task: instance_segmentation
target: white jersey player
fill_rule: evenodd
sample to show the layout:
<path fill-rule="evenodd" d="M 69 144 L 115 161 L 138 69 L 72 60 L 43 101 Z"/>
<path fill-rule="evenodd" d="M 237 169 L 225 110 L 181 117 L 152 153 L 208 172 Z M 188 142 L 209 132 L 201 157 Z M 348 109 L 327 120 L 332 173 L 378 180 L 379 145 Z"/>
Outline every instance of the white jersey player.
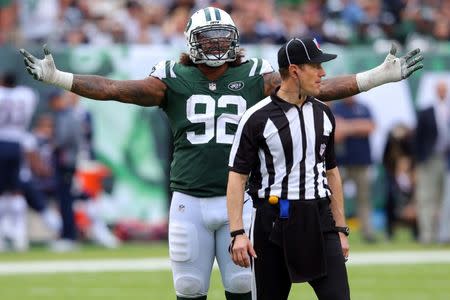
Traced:
<path fill-rule="evenodd" d="M 3 80 L 3 84 L 0 88 L 0 200 L 0 250 L 5 248 L 4 242 L 6 237 L 11 241 L 13 249 L 20 251 L 26 250 L 28 246 L 28 240 L 26 234 L 26 202 L 20 192 L 19 185 L 19 172 L 24 154 L 27 150 L 35 148 L 34 139 L 29 138 L 28 128 L 36 107 L 37 101 L 36 93 L 30 88 L 23 86 L 16 86 L 14 76 L 8 73 Z"/>

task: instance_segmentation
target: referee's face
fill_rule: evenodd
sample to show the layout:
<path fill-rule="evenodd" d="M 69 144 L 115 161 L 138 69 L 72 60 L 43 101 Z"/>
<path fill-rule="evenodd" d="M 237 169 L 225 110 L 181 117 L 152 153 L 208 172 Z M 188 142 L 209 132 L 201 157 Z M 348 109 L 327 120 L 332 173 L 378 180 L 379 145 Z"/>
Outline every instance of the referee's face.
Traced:
<path fill-rule="evenodd" d="M 319 63 L 311 63 L 309 64 L 304 64 L 300 66 L 299 80 L 300 82 L 300 93 L 304 95 L 317 96 L 320 92 L 321 82 L 321 78 L 325 76 L 326 74 L 321 64 Z"/>

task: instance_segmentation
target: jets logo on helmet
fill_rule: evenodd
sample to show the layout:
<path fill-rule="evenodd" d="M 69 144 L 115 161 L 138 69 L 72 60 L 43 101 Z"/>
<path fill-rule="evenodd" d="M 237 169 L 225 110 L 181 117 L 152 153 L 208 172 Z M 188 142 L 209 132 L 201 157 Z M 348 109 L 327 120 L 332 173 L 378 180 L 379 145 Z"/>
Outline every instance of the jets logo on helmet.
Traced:
<path fill-rule="evenodd" d="M 236 60 L 239 47 L 239 36 L 238 31 L 233 21 L 228 13 L 220 9 L 212 7 L 208 7 L 195 12 L 189 20 L 186 26 L 185 33 L 189 50 L 189 54 L 192 61 L 197 64 L 205 64 L 212 67 L 218 67 L 226 62 L 230 62 Z"/>

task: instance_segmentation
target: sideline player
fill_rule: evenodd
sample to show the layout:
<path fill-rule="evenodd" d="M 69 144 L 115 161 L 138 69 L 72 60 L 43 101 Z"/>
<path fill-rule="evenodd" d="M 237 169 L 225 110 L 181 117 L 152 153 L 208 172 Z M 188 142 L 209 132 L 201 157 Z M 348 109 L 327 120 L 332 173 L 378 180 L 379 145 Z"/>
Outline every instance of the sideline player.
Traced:
<path fill-rule="evenodd" d="M 30 138 L 28 127 L 36 107 L 37 101 L 37 97 L 33 90 L 28 87 L 17 85 L 15 76 L 11 72 L 7 72 L 4 76 L 0 88 L 0 250 L 5 247 L 4 240 L 10 239 L 13 250 L 18 251 L 24 251 L 28 249 L 27 224 L 27 219 L 26 215 L 27 207 L 24 196 L 21 192 L 19 173 L 22 163 L 34 147 L 34 140 Z"/>
<path fill-rule="evenodd" d="M 245 61 L 239 47 L 239 33 L 231 18 L 225 11 L 210 6 L 194 13 L 189 20 L 185 30 L 190 54 L 182 54 L 179 62 L 167 60 L 161 62 L 154 67 L 149 77 L 141 80 L 115 80 L 93 75 L 77 75 L 58 70 L 48 49 L 44 46 L 45 59 L 40 60 L 21 48 L 28 71 L 35 79 L 64 88 L 84 97 L 99 100 L 112 100 L 144 106 L 159 106 L 166 112 L 172 128 L 174 145 L 173 161 L 171 168 L 171 188 L 174 192 L 169 217 L 169 250 L 177 299 L 206 299 L 213 262 L 217 259 L 227 299 L 251 299 L 250 292 L 251 273 L 249 269 L 241 268 L 234 265 L 227 251 L 229 236 L 226 205 L 227 166 L 229 153 L 238 122 L 245 110 L 270 94 L 280 82 L 280 77 L 265 59 L 253 58 Z M 395 57 L 395 48 L 380 66 L 365 72 L 322 81 L 319 98 L 323 100 L 342 99 L 385 83 L 402 80 L 420 68 L 422 57 L 417 49 L 400 58 Z M 252 208 L 251 201 L 247 201 L 244 210 L 245 229 L 249 228 Z"/>

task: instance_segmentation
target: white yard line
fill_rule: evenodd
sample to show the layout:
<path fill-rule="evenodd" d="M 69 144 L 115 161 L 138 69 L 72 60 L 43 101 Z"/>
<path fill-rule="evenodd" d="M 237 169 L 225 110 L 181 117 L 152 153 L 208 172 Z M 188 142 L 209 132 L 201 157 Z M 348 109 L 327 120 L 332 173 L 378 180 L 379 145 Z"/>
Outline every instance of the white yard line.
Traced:
<path fill-rule="evenodd" d="M 4 275 L 25 274 L 56 273 L 65 273 L 84 272 L 88 273 L 103 272 L 138 271 L 162 271 L 170 269 L 170 262 L 168 258 L 152 258 L 148 259 L 114 259 L 102 260 L 98 259 L 92 260 L 69 260 L 47 261 L 9 262 L 0 262 L 0 276 Z M 347 264 L 352 265 L 373 265 L 396 264 L 411 264 L 434 263 L 450 263 L 450 250 L 435 250 L 431 251 L 404 251 L 352 253 Z"/>
<path fill-rule="evenodd" d="M 355 265 L 373 265 L 396 264 L 415 264 L 438 263 L 450 263 L 450 250 L 430 250 L 428 251 L 402 251 L 380 252 L 370 252 L 356 253 L 350 254 L 349 260 L 346 264 Z"/>
<path fill-rule="evenodd" d="M 126 271 L 151 271 L 170 270 L 170 261 L 166 258 L 154 258 L 152 259 L 113 259 L 103 260 L 99 259 L 85 260 L 69 260 L 47 261 L 8 262 L 0 262 L 0 275 L 22 274 L 45 273 L 61 273 L 84 272 L 90 273 L 101 272 Z"/>

